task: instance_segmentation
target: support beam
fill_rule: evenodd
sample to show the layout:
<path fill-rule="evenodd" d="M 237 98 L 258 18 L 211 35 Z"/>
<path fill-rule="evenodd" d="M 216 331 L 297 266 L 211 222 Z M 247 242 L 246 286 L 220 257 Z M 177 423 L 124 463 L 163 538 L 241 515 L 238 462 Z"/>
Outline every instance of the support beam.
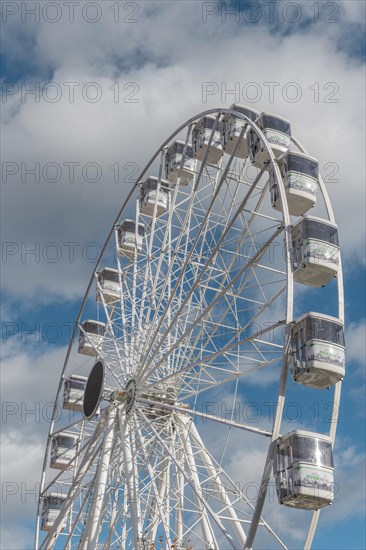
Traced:
<path fill-rule="evenodd" d="M 86 525 L 81 546 L 81 550 L 87 550 L 90 548 L 96 548 L 101 527 L 102 513 L 103 504 L 105 492 L 107 485 L 107 481 L 114 438 L 116 413 L 116 407 L 109 409 L 107 424 L 102 448 L 94 482 L 94 487 L 91 504 L 86 521 Z"/>
<path fill-rule="evenodd" d="M 139 506 L 138 479 L 136 459 L 133 455 L 131 447 L 131 439 L 130 422 L 126 420 L 125 414 L 120 411 L 119 418 L 121 437 L 121 445 L 123 453 L 123 457 L 125 472 L 128 497 L 131 523 L 134 543 L 134 550 L 143 550 L 142 545 L 142 540 L 141 517 Z"/>

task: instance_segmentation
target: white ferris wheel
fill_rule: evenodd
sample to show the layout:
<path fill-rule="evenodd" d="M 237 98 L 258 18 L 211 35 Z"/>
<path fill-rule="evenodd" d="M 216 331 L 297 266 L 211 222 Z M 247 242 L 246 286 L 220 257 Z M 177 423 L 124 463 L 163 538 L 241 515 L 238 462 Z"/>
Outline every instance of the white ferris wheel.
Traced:
<path fill-rule="evenodd" d="M 332 503 L 334 496 L 333 445 L 336 431 L 341 382 L 344 376 L 343 289 L 337 227 L 317 162 L 291 134 L 290 123 L 278 116 L 235 104 L 228 109 L 215 109 L 200 113 L 183 124 L 162 144 L 133 186 L 110 231 L 84 297 L 60 379 L 42 470 L 35 541 L 35 549 L 212 550 L 263 548 L 287 548 L 278 525 L 279 514 L 302 514 L 302 524 L 309 523 L 302 545 L 311 548 L 321 508 Z M 305 417 L 290 427 L 283 416 L 287 392 L 301 405 L 313 391 L 331 401 L 330 423 L 310 429 Z M 273 417 L 253 420 L 237 414 L 247 399 L 260 401 L 262 393 L 271 392 L 275 404 Z M 250 499 L 241 481 L 257 483 L 257 498 Z M 249 448 L 262 449 L 250 459 Z M 240 470 L 233 468 L 240 459 Z"/>

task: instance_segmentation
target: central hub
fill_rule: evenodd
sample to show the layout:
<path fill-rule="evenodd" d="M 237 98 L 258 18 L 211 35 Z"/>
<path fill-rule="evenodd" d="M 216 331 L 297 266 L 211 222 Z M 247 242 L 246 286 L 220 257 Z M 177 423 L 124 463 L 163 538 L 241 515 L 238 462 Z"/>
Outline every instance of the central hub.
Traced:
<path fill-rule="evenodd" d="M 134 404 L 136 396 L 136 382 L 133 378 L 127 383 L 126 388 L 126 413 L 130 412 Z"/>

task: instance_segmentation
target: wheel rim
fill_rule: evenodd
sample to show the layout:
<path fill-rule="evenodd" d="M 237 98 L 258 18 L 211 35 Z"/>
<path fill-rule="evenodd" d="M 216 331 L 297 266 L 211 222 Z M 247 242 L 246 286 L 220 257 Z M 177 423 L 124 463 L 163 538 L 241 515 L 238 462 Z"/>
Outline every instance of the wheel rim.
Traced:
<path fill-rule="evenodd" d="M 275 425 L 261 428 L 222 417 L 218 408 L 206 409 L 212 395 L 216 400 L 219 392 L 228 392 L 232 412 L 239 401 L 242 381 L 269 367 L 273 370 L 282 368 L 284 348 L 283 327 L 292 320 L 293 286 L 288 254 L 290 221 L 281 177 L 275 163 L 275 172 L 282 197 L 283 211 L 276 212 L 271 208 L 266 172 L 254 168 L 248 161 L 238 162 L 234 151 L 215 166 L 207 162 L 207 153 L 197 165 L 192 184 L 171 186 L 169 210 L 157 217 L 157 205 L 149 217 L 139 210 L 137 183 L 132 189 L 103 248 L 80 311 L 78 322 L 86 318 L 101 320 L 107 325 L 102 347 L 95 350 L 97 357 L 86 359 L 75 352 L 77 345 L 74 331 L 63 372 L 64 378 L 76 373 L 87 376 L 95 361 L 102 360 L 105 370 L 104 390 L 100 414 L 85 422 L 79 414 L 57 416 L 62 406 L 62 381 L 59 388 L 49 435 L 68 430 L 80 439 L 77 453 L 67 468 L 55 476 L 47 467 L 49 450 L 47 446 L 41 486 L 41 497 L 58 485 L 67 496 L 62 511 L 50 532 L 36 540 L 36 547 L 99 548 L 158 548 L 159 544 L 178 549 L 195 548 L 243 547 L 253 516 L 253 506 L 224 470 L 231 429 L 251 431 L 270 440 L 278 436 L 281 423 L 281 409 L 287 371 L 283 371 Z M 117 226 L 127 217 L 145 225 L 146 233 L 141 251 L 130 258 L 119 255 Z M 192 124 L 206 114 L 215 114 L 217 123 L 221 114 L 230 110 L 211 110 L 196 116 L 183 125 L 164 143 L 139 177 L 140 182 L 152 167 L 161 182 L 167 145 L 183 132 L 186 145 L 191 138 Z M 224 447 L 212 454 L 203 443 L 198 424 L 209 420 L 226 430 Z M 121 291 L 114 302 L 107 303 L 96 274 L 103 266 L 118 270 Z M 279 547 L 286 547 L 259 513 L 254 527 L 261 526 Z M 260 130 L 245 117 L 241 117 L 260 135 L 273 164 L 273 153 Z M 95 289 L 101 297 L 95 314 Z M 58 529 L 66 518 L 66 530 Z M 41 514 L 39 506 L 38 528 Z"/>

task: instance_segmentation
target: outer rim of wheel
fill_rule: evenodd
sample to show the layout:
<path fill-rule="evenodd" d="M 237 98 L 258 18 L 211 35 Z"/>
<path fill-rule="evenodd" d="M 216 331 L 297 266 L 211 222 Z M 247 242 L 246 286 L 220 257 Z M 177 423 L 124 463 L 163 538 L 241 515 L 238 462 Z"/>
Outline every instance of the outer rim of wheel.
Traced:
<path fill-rule="evenodd" d="M 55 419 L 57 398 L 62 390 L 64 374 L 75 338 L 77 328 L 83 314 L 84 308 L 105 250 L 112 236 L 115 227 L 138 187 L 138 182 L 142 180 L 153 163 L 163 151 L 166 146 L 182 131 L 204 116 L 215 114 L 218 118 L 224 114 L 231 114 L 244 121 L 261 139 L 266 149 L 276 175 L 283 207 L 282 214 L 284 222 L 284 233 L 287 251 L 290 246 L 290 231 L 291 223 L 283 181 L 272 149 L 265 137 L 255 123 L 245 116 L 232 109 L 210 109 L 191 117 L 170 135 L 157 150 L 138 177 L 133 185 L 116 218 L 102 248 L 85 293 L 70 340 L 64 363 L 56 396 L 55 407 L 52 415 L 42 471 L 42 476 L 40 488 L 40 497 L 42 493 L 45 474 L 46 464 L 49 454 L 50 437 L 53 432 L 53 427 Z M 293 305 L 294 293 L 293 278 L 289 254 L 286 255 L 287 289 L 286 322 L 291 322 L 293 318 Z M 272 439 L 277 439 L 280 430 L 284 401 L 279 397 L 285 393 L 287 377 L 286 369 L 281 378 L 277 399 L 277 414 Z M 329 199 L 323 182 L 319 177 L 323 198 L 327 207 L 329 219 L 335 221 Z M 341 277 L 338 281 L 340 311 L 339 318 L 343 317 L 343 288 Z M 337 386 L 334 402 L 334 411 L 338 407 L 340 395 L 340 382 Z M 39 523 L 41 498 L 39 498 L 37 514 L 37 533 Z M 331 427 L 331 434 L 334 442 L 336 422 Z M 293 137 L 292 140 L 303 152 L 307 152 Z M 316 524 L 310 530 L 315 530 Z M 342 272 L 340 268 L 340 277 Z"/>

